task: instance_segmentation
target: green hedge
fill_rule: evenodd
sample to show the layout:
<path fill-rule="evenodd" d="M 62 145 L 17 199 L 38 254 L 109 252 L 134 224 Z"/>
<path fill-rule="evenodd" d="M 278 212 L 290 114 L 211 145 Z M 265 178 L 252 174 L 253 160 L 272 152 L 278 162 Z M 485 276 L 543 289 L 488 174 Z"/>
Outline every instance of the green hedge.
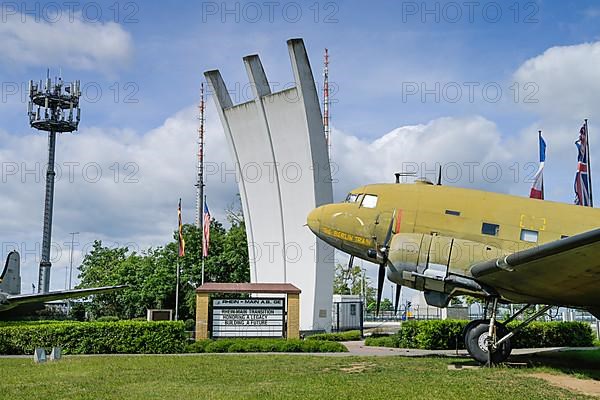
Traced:
<path fill-rule="evenodd" d="M 209 339 L 197 341 L 187 346 L 186 352 L 191 353 L 236 353 L 259 352 L 313 352 L 317 353 L 322 352 L 348 352 L 347 348 L 341 344 L 333 341 L 287 339 L 249 339 L 235 338 L 233 339 L 221 339 L 215 340 Z"/>
<path fill-rule="evenodd" d="M 365 344 L 369 346 L 377 346 L 424 349 L 447 349 L 464 348 L 464 342 L 462 336 L 463 329 L 470 321 L 448 320 L 433 320 L 429 321 L 412 321 L 404 322 L 398 333 L 388 336 L 373 337 L 367 338 Z M 511 339 L 512 348 L 552 347 L 587 347 L 593 345 L 593 333 L 589 324 L 581 322 L 533 322 Z M 511 330 L 520 323 L 516 321 L 508 325 Z"/>
<path fill-rule="evenodd" d="M 315 340 L 334 341 L 338 342 L 345 341 L 355 341 L 363 339 L 359 330 L 353 330 L 351 331 L 341 332 L 335 333 L 331 333 L 315 334 L 307 337 L 306 340 Z"/>
<path fill-rule="evenodd" d="M 11 324 L 0 326 L 0 354 L 32 354 L 35 347 L 50 348 L 56 346 L 61 346 L 65 354 L 99 354 L 122 353 L 130 354 L 143 353 L 181 353 L 185 348 L 187 341 L 183 322 L 155 322 L 133 321 L 120 321 L 116 322 L 71 322 L 16 324 Z"/>

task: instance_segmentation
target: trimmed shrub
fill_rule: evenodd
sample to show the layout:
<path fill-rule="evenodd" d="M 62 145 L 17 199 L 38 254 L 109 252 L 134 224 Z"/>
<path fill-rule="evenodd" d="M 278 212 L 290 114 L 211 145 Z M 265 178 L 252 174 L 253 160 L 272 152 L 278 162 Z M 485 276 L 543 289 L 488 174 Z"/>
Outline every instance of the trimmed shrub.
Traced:
<path fill-rule="evenodd" d="M 308 340 L 288 339 L 255 339 L 233 338 L 231 339 L 209 339 L 197 341 L 187 346 L 186 351 L 192 353 L 227 353 L 268 352 L 347 352 L 346 347 L 339 343 L 331 341 Z"/>
<path fill-rule="evenodd" d="M 593 332 L 589 323 L 579 322 L 539 322 L 535 321 L 526 327 L 513 338 L 511 338 L 511 342 L 514 348 L 556 347 L 592 347 L 594 338 Z M 518 322 L 509 323 L 509 328 L 513 328 L 517 326 Z"/>
<path fill-rule="evenodd" d="M 32 354 L 36 347 L 50 348 L 56 346 L 60 346 L 65 354 L 101 354 L 122 353 L 126 354 L 147 353 L 179 353 L 184 350 L 187 341 L 183 323 L 167 321 L 161 322 L 126 321 L 117 322 L 70 322 L 9 325 L 0 327 L 0 354 Z"/>
<path fill-rule="evenodd" d="M 365 341 L 366 346 L 389 347 L 400 347 L 398 343 L 398 335 L 389 335 L 387 336 L 367 337 Z"/>
<path fill-rule="evenodd" d="M 329 333 L 315 334 L 307 337 L 306 340 L 315 340 L 334 341 L 338 342 L 343 341 L 356 341 L 362 339 L 360 330 L 353 330 L 351 331 L 342 332 L 334 333 Z"/>
<path fill-rule="evenodd" d="M 451 350 L 457 348 L 464 349 L 464 342 L 462 333 L 469 321 L 449 320 L 432 320 L 430 321 L 410 321 L 403 323 L 401 328 L 396 334 L 386 337 L 378 337 L 368 338 L 364 343 L 369 346 L 377 346 L 407 348 Z M 581 322 L 533 322 L 511 338 L 512 348 L 555 347 L 588 347 L 593 345 L 593 333 L 589 324 Z M 520 322 L 516 321 L 508 325 L 510 329 L 516 327 Z"/>
<path fill-rule="evenodd" d="M 120 320 L 120 318 L 116 316 L 103 316 L 96 319 L 96 322 L 115 322 Z"/>

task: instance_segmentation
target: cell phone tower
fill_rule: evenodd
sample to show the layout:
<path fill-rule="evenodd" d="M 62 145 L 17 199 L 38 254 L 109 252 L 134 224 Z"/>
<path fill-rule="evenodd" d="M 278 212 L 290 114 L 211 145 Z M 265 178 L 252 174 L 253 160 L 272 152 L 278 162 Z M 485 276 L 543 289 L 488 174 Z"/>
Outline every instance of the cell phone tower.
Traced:
<path fill-rule="evenodd" d="M 39 269 L 38 293 L 45 293 L 49 291 L 51 262 L 50 254 L 54 192 L 55 166 L 56 134 L 76 131 L 80 121 L 80 80 L 75 81 L 68 84 L 63 82 L 62 77 L 55 78 L 53 83 L 48 72 L 46 81 L 34 82 L 32 79 L 29 83 L 29 91 L 28 114 L 31 127 L 38 130 L 48 132 L 48 162 L 46 176 L 46 184 L 44 210 L 42 252 Z"/>

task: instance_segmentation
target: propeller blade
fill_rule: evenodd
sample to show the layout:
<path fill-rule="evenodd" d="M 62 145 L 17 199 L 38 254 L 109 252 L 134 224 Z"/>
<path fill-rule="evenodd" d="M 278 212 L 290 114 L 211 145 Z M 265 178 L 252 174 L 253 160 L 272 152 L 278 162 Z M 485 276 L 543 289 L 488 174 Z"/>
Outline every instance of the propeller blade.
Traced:
<path fill-rule="evenodd" d="M 440 164 L 439 168 L 438 177 L 437 185 L 441 186 L 442 184 L 442 167 Z"/>
<path fill-rule="evenodd" d="M 378 288 L 377 292 L 376 309 L 376 315 L 379 315 L 381 301 L 385 277 L 386 265 L 387 264 L 383 263 L 379 265 L 378 278 Z"/>
<path fill-rule="evenodd" d="M 392 215 L 388 229 L 388 231 L 387 231 L 384 243 L 384 247 L 389 247 L 389 243 L 391 239 L 392 235 L 393 226 L 396 218 L 396 210 L 394 210 L 392 214 Z"/>
<path fill-rule="evenodd" d="M 402 287 L 400 284 L 396 284 L 395 303 L 395 308 L 394 310 L 396 315 L 398 311 L 401 294 L 401 291 Z"/>

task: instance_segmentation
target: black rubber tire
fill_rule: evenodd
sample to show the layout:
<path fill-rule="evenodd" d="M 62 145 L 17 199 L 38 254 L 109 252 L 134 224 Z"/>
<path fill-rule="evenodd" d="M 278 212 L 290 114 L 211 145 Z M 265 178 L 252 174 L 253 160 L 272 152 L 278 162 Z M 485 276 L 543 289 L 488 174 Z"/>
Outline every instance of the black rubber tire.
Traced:
<path fill-rule="evenodd" d="M 467 327 L 465 334 L 465 345 L 468 352 L 472 358 L 482 364 L 487 364 L 489 360 L 488 351 L 483 344 L 484 343 L 489 331 L 489 320 L 479 320 Z M 498 349 L 492 353 L 491 360 L 493 364 L 499 364 L 505 361 L 510 355 L 512 348 L 509 339 L 502 343 Z M 496 330 L 498 339 L 500 339 L 509 333 L 507 329 L 503 324 L 496 322 Z"/>

